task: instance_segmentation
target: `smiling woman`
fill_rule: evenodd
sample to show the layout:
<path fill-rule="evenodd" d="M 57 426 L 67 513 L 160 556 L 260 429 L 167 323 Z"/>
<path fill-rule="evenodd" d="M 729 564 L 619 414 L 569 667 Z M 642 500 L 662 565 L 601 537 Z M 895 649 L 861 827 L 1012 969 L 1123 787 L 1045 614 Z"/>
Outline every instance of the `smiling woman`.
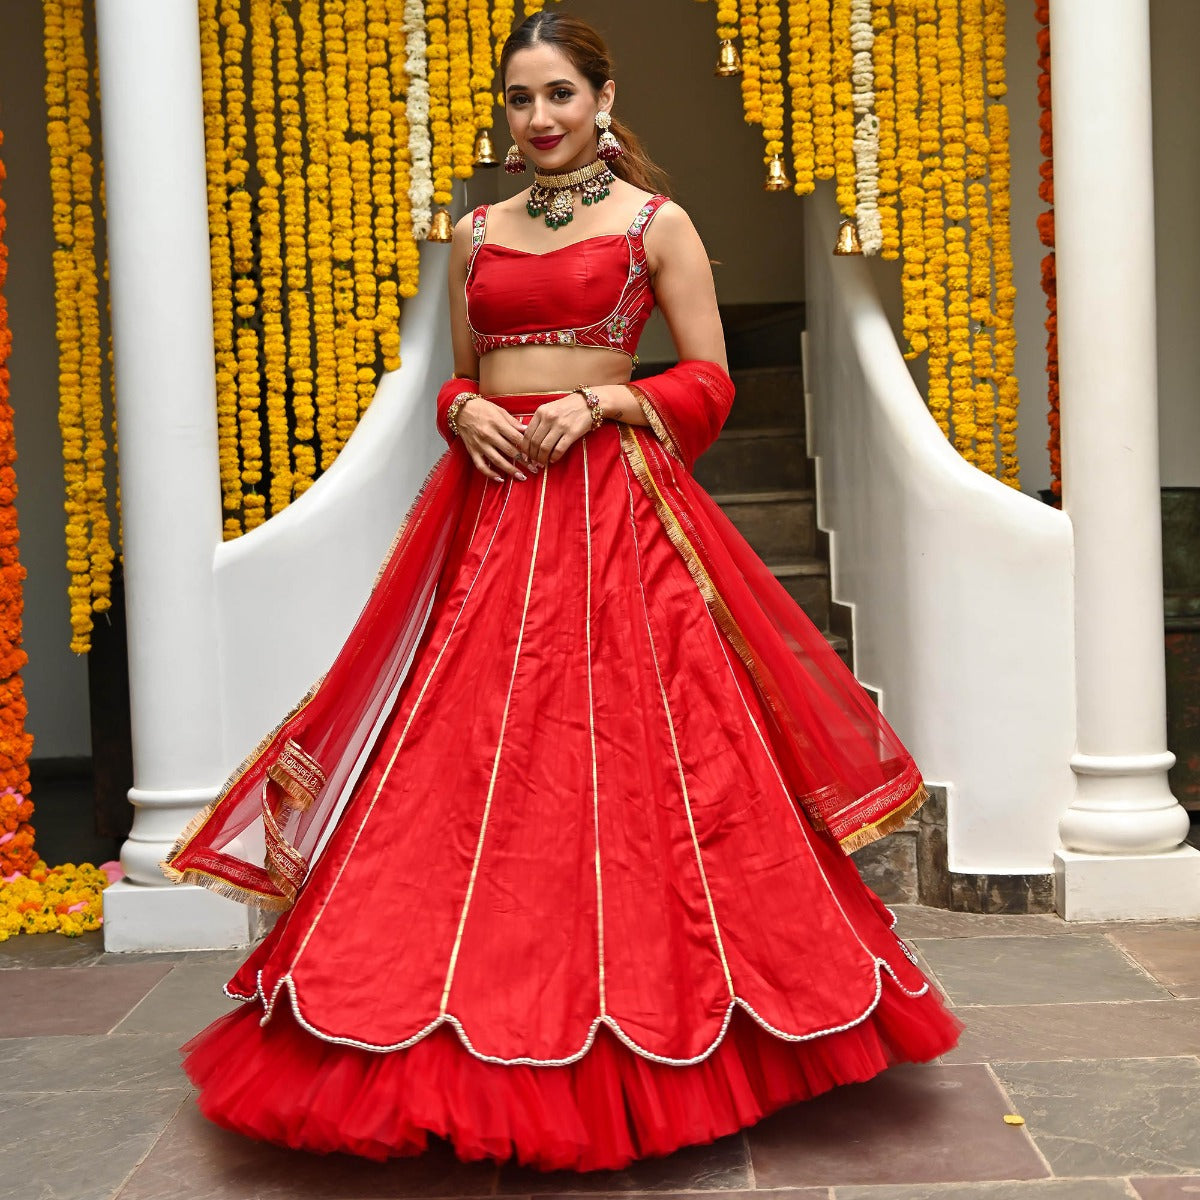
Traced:
<path fill-rule="evenodd" d="M 780 1106 L 950 1048 L 959 1030 L 893 931 L 887 910 L 862 884 L 846 852 L 898 826 L 925 798 L 917 767 L 835 653 L 695 481 L 691 466 L 719 432 L 734 400 L 707 255 L 687 215 L 655 186 L 654 170 L 625 126 L 609 119 L 617 95 L 604 45 L 588 25 L 562 14 L 537 14 L 512 33 L 502 59 L 511 135 L 536 177 L 528 193 L 469 214 L 457 227 L 448 271 L 456 373 L 437 397 L 439 427 L 450 445 L 401 530 L 362 616 L 332 668 L 180 838 L 167 873 L 285 913 L 226 988 L 247 1005 L 204 1030 L 184 1049 L 203 1112 L 226 1127 L 295 1147 L 384 1157 L 420 1152 L 432 1134 L 449 1139 L 461 1158 L 515 1158 L 541 1168 L 605 1169 L 733 1132 Z M 654 305 L 663 310 L 681 361 L 660 375 L 629 383 L 638 338 Z M 246 851 L 259 821 L 268 847 L 264 869 Z"/>

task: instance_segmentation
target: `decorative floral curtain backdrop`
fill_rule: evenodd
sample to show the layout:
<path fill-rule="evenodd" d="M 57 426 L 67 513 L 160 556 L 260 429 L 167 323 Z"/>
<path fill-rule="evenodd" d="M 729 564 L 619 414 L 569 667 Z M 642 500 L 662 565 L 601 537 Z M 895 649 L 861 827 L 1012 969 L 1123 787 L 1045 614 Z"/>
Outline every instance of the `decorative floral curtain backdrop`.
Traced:
<path fill-rule="evenodd" d="M 492 126 L 499 51 L 515 21 L 542 7 L 538 0 L 516 9 L 512 0 L 198 0 L 203 69 L 224 536 L 231 538 L 264 522 L 305 491 L 335 459 L 374 394 L 379 372 L 399 366 L 399 305 L 417 291 L 419 242 L 443 236 L 454 181 L 473 174 L 479 133 Z M 745 120 L 761 128 L 768 189 L 805 194 L 828 178 L 866 253 L 901 260 L 906 354 L 927 357 L 929 410 L 966 460 L 1015 487 L 1018 483 L 1013 270 L 1011 254 L 1004 0 L 698 0 L 713 6 L 722 74 L 737 76 Z M 75 649 L 88 649 L 92 614 L 107 607 L 112 554 L 105 483 L 106 444 L 95 214 L 101 206 L 92 148 L 89 87 L 94 57 L 83 27 L 88 0 L 45 0 L 49 125 L 54 190 L 68 557 Z"/>
<path fill-rule="evenodd" d="M 1009 114 L 1005 102 L 1005 0 L 716 0 L 717 35 L 723 46 L 719 73 L 734 74 L 740 66 L 744 120 L 762 128 L 768 189 L 810 193 L 818 180 L 833 179 L 840 210 L 854 222 L 863 253 L 901 260 L 906 357 L 927 356 L 929 410 L 965 459 L 1014 487 L 1020 484 L 1016 440 L 1019 393 L 1015 370 L 1014 301 L 1010 224 Z M 790 129 L 790 154 L 785 151 L 784 128 Z"/>

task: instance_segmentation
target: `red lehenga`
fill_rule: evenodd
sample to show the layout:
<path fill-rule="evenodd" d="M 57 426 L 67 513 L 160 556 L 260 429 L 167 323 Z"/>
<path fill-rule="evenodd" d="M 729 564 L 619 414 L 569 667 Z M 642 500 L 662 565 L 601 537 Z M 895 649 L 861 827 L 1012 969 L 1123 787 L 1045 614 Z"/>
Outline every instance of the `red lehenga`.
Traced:
<path fill-rule="evenodd" d="M 710 363 L 685 363 L 639 385 L 650 428 L 605 424 L 528 482 L 489 483 L 453 439 L 403 526 L 358 623 L 328 674 L 235 773 L 218 799 L 183 833 L 164 870 L 284 913 L 226 987 L 243 1004 L 183 1047 L 204 1114 L 231 1129 L 293 1147 L 382 1158 L 420 1152 L 431 1134 L 450 1140 L 460 1158 L 514 1158 L 541 1168 L 609 1168 L 738 1130 L 780 1106 L 950 1049 L 960 1032 L 893 931 L 889 912 L 861 882 L 845 851 L 899 824 L 924 798 L 916 766 L 840 661 L 691 476 L 690 465 L 717 434 L 733 398 L 728 376 Z M 646 315 L 642 235 L 659 202 L 646 206 L 628 235 L 563 246 L 564 260 L 525 255 L 518 267 L 543 272 L 520 316 L 536 332 L 566 310 L 585 321 L 613 310 L 627 322 L 607 327 L 615 345 L 639 334 Z M 585 305 L 568 263 L 616 264 L 617 286 Z M 514 287 L 517 266 L 500 246 L 471 272 Z M 495 398 L 513 413 L 530 415 L 546 395 Z M 455 379 L 441 391 L 439 413 L 471 383 Z M 476 257 L 486 217 L 476 217 Z"/>

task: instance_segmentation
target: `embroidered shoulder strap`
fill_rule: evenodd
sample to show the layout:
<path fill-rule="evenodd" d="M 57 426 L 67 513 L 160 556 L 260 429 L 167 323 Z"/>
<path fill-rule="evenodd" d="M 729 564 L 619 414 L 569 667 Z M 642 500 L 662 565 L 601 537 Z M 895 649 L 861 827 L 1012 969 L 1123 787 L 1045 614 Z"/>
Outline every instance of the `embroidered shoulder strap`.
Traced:
<path fill-rule="evenodd" d="M 669 197 L 661 194 L 655 194 L 648 199 L 635 216 L 627 231 L 627 235 L 635 247 L 641 252 L 645 231 L 655 215 L 664 204 L 668 202 Z"/>
<path fill-rule="evenodd" d="M 484 241 L 486 230 L 487 216 L 489 205 L 485 204 L 479 206 L 473 211 L 472 222 L 472 230 L 471 251 L 468 262 L 467 275 L 471 274 L 475 258 Z"/>

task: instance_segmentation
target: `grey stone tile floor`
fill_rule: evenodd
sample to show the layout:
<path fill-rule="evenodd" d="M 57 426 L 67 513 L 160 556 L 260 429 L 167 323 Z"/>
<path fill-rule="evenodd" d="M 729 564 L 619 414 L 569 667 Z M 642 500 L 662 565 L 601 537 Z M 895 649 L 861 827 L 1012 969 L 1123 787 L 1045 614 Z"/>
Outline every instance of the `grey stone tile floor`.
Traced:
<path fill-rule="evenodd" d="M 100 935 L 17 937 L 0 948 L 0 1200 L 381 1200 L 386 1197 L 608 1198 L 642 1194 L 660 1200 L 1170 1200 L 1200 1200 L 1200 921 L 1068 926 L 1053 916 L 980 916 L 896 905 L 899 929 L 967 1028 L 958 1047 L 936 1063 L 894 1068 L 868 1083 L 843 1088 L 772 1115 L 747 1132 L 614 1173 L 544 1174 L 507 1165 L 460 1163 L 443 1143 L 421 1158 L 378 1164 L 341 1156 L 312 1156 L 250 1141 L 205 1122 L 179 1065 L 178 1045 L 231 1006 L 220 990 L 247 951 L 121 956 L 104 954 Z M 1005 1114 L 1024 1117 L 1024 1125 L 1005 1123 Z"/>

